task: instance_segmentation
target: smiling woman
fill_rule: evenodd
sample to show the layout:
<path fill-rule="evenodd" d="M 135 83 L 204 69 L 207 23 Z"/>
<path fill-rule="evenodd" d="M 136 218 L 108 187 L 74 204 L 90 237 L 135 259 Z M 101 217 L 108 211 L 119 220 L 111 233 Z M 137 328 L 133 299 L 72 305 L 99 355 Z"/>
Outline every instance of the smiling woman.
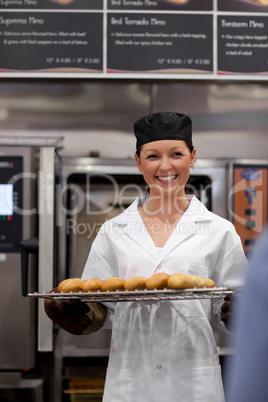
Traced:
<path fill-rule="evenodd" d="M 136 163 L 149 188 L 148 197 L 140 196 L 121 214 L 105 222 L 100 229 L 92 245 L 82 276 L 84 280 L 113 278 L 127 281 L 134 278 L 163 278 L 166 286 L 168 276 L 184 274 L 205 279 L 217 286 L 238 287 L 242 285 L 246 261 L 240 240 L 231 223 L 209 211 L 195 196 L 185 194 L 185 186 L 195 159 L 196 151 L 192 144 L 192 126 L 189 116 L 178 113 L 160 112 L 143 117 L 134 124 L 134 131 L 137 141 Z M 107 303 L 107 315 L 92 305 L 86 317 L 74 321 L 81 333 L 90 331 L 89 312 L 97 329 L 103 324 L 107 328 L 112 327 L 112 337 L 103 402 L 136 402 L 145 401 L 186 402 L 224 402 L 224 395 L 215 339 L 210 324 L 226 332 L 226 328 L 221 319 L 221 307 L 224 300 L 183 300 Z"/>
<path fill-rule="evenodd" d="M 239 286 L 242 282 L 242 274 L 247 262 L 240 241 L 232 224 L 208 211 L 202 203 L 193 196 L 185 195 L 185 186 L 195 162 L 196 150 L 192 143 L 192 124 L 189 116 L 181 113 L 160 112 L 147 115 L 134 123 L 134 132 L 137 140 L 135 157 L 138 169 L 142 173 L 149 190 L 147 198 L 140 197 L 124 212 L 104 224 L 93 244 L 86 264 L 82 278 L 89 279 L 95 276 L 104 279 L 110 276 L 123 278 L 129 281 L 133 276 L 150 277 L 158 274 L 167 275 L 180 273 L 194 275 L 212 280 L 219 286 Z M 210 323 L 226 331 L 221 319 L 220 309 L 223 301 L 215 303 L 209 301 L 203 306 L 197 301 L 155 302 L 146 304 L 134 303 L 117 303 L 114 310 L 108 305 L 108 317 L 105 326 L 112 322 L 113 336 L 103 402 L 133 402 L 144 400 L 144 394 L 148 401 L 157 400 L 168 402 L 182 401 L 187 402 L 224 402 L 224 397 L 215 341 L 211 331 Z"/>

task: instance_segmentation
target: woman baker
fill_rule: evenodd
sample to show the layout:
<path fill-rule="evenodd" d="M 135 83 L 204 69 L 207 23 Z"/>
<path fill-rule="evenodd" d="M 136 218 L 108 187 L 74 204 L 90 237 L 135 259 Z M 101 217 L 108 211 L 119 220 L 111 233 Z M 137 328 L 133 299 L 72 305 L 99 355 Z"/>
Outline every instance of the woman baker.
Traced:
<path fill-rule="evenodd" d="M 136 200 L 122 213 L 104 223 L 92 245 L 81 279 L 117 277 L 127 279 L 138 276 L 149 277 L 160 272 L 168 274 L 183 273 L 212 279 L 219 286 L 234 288 L 241 286 L 247 262 L 238 236 L 232 223 L 212 213 L 193 195 L 186 195 L 185 186 L 195 162 L 196 151 L 192 143 L 192 125 L 189 115 L 177 113 L 161 112 L 143 117 L 133 125 L 137 143 L 135 158 L 138 169 L 142 173 L 149 190 L 145 198 Z M 221 319 L 222 299 L 198 299 L 194 300 L 121 302 L 104 305 L 86 305 L 75 318 L 64 328 L 74 333 L 88 333 L 103 325 L 112 327 L 112 339 L 103 402 L 224 402 L 221 372 L 212 326 L 228 331 Z M 66 320 L 61 314 L 61 306 L 55 307 L 51 301 L 46 303 L 46 310 L 49 316 L 62 326 Z"/>

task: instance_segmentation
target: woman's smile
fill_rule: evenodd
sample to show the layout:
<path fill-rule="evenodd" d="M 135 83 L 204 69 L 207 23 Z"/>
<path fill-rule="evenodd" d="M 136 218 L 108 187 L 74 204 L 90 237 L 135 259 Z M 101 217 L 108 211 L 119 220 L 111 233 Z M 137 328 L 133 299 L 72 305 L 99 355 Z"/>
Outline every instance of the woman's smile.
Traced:
<path fill-rule="evenodd" d="M 169 184 L 174 182 L 178 176 L 178 175 L 173 174 L 175 175 L 167 175 L 156 176 L 156 179 L 160 182 L 165 184 Z"/>

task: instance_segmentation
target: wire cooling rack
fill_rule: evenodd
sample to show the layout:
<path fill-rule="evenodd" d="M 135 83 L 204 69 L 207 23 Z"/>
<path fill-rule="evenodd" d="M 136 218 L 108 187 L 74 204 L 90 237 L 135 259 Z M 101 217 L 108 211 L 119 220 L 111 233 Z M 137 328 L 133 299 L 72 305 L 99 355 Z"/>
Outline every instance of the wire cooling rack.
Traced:
<path fill-rule="evenodd" d="M 178 290 L 169 289 L 141 290 L 137 290 L 131 291 L 127 290 L 121 291 L 106 291 L 72 292 L 68 293 L 60 292 L 62 293 L 50 292 L 38 292 L 30 293 L 26 296 L 38 298 L 61 300 L 79 299 L 84 302 L 116 302 L 131 301 L 129 302 L 138 301 L 163 301 L 182 300 L 205 299 L 223 298 L 233 294 L 238 295 L 239 291 L 222 287 L 216 287 L 212 288 L 198 288 Z"/>

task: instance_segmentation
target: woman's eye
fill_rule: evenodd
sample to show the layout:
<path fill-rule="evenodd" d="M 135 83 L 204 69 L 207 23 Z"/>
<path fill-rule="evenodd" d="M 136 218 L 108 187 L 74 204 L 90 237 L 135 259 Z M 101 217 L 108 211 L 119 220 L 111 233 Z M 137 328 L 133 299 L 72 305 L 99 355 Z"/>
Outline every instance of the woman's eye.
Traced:
<path fill-rule="evenodd" d="M 150 155 L 146 158 L 148 159 L 152 159 L 157 158 L 157 155 L 153 154 L 151 155 Z"/>
<path fill-rule="evenodd" d="M 182 155 L 182 153 L 180 152 L 176 152 L 172 155 L 175 157 L 183 156 Z"/>

